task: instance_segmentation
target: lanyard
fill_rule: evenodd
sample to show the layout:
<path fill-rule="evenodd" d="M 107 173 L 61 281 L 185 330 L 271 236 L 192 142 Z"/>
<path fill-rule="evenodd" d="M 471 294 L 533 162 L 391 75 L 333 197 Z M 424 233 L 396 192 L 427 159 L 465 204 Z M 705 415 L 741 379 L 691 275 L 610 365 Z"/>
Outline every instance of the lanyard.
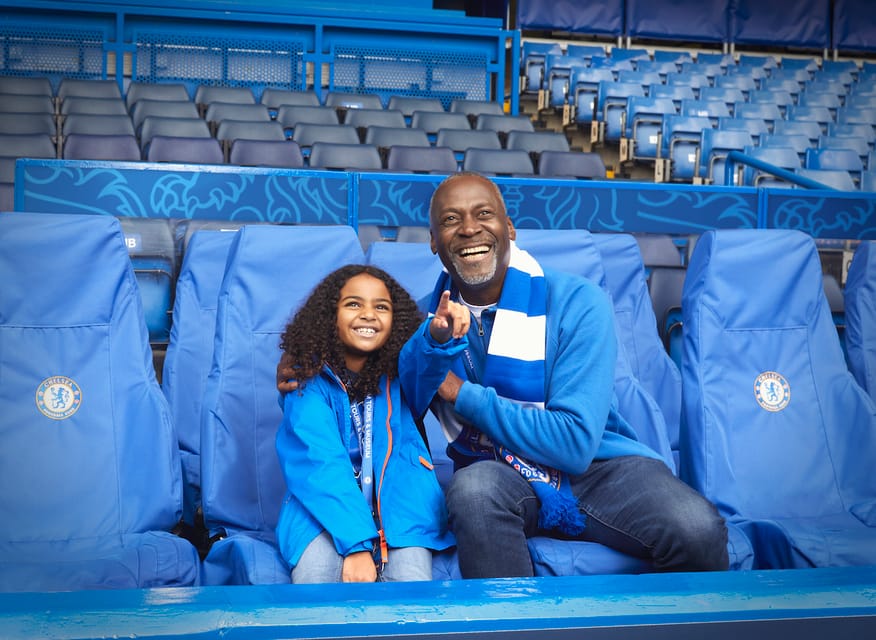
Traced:
<path fill-rule="evenodd" d="M 360 475 L 360 482 L 362 491 L 367 503 L 371 508 L 373 491 L 373 460 L 372 443 L 373 421 L 373 397 L 369 395 L 364 399 L 364 420 L 357 403 L 351 402 L 351 417 L 358 436 L 362 461 Z"/>

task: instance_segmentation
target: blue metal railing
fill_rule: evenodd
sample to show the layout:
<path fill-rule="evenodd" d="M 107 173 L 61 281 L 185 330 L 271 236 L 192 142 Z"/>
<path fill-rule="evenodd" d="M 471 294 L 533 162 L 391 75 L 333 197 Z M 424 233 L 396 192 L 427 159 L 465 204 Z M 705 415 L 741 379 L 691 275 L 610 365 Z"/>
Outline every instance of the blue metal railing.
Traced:
<path fill-rule="evenodd" d="M 837 191 L 834 187 L 828 185 L 771 164 L 738 151 L 732 149 L 726 157 L 725 168 L 724 184 L 730 185 L 734 184 L 733 177 L 737 164 L 747 165 L 775 176 L 779 178 L 800 186 L 811 189 L 819 189 Z"/>

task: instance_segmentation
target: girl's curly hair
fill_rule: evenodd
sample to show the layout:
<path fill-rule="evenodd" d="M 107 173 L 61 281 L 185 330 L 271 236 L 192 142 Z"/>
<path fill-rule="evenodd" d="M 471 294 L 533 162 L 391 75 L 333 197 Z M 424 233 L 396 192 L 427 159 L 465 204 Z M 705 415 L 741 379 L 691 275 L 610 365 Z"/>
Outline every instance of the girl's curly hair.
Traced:
<path fill-rule="evenodd" d="M 397 281 L 384 271 L 374 266 L 353 264 L 339 268 L 327 276 L 317 285 L 286 327 L 281 338 L 280 347 L 289 357 L 290 363 L 296 371 L 296 380 L 301 387 L 327 364 L 340 377 L 346 371 L 343 345 L 339 339 L 336 320 L 340 291 L 351 278 L 361 274 L 368 274 L 382 281 L 389 291 L 393 309 L 392 327 L 389 338 L 383 347 L 369 355 L 360 373 L 347 388 L 350 398 L 357 401 L 379 392 L 379 380 L 382 375 L 396 377 L 398 358 L 401 348 L 417 328 L 424 317 L 409 294 Z"/>

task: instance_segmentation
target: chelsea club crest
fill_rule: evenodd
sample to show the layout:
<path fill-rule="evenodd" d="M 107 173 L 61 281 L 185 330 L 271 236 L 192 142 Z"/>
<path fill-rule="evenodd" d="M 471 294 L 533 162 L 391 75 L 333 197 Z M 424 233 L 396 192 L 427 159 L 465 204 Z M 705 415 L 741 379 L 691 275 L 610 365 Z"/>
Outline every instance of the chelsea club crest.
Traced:
<path fill-rule="evenodd" d="M 42 381 L 36 392 L 36 404 L 41 413 L 52 420 L 62 420 L 74 415 L 81 405 L 82 395 L 80 387 L 75 381 L 65 376 L 51 376 Z"/>
<path fill-rule="evenodd" d="M 755 397 L 759 405 L 764 409 L 771 412 L 777 412 L 786 408 L 790 400 L 790 385 L 779 373 L 772 371 L 767 371 L 760 374 L 756 379 L 754 385 L 754 391 Z"/>

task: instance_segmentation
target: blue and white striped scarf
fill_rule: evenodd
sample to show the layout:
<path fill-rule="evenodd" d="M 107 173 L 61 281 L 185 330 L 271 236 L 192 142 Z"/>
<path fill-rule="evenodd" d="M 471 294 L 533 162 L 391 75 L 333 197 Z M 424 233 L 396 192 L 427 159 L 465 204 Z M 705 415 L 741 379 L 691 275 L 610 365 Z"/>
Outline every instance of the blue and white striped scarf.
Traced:
<path fill-rule="evenodd" d="M 512 242 L 509 265 L 506 272 L 487 351 L 483 375 L 479 380 L 468 353 L 464 354 L 466 376 L 472 381 L 495 389 L 498 395 L 536 410 L 544 410 L 546 321 L 546 285 L 542 268 L 535 259 Z M 492 442 L 473 425 L 464 420 L 445 402 L 433 403 L 453 452 L 469 459 L 502 459 L 518 471 L 531 485 L 540 501 L 539 526 L 546 530 L 556 529 L 570 535 L 578 535 L 583 531 L 585 523 L 565 474 L 555 469 L 527 461 L 501 445 Z M 429 308 L 434 312 L 443 291 L 450 289 L 452 298 L 459 301 L 459 295 L 445 269 L 439 278 Z"/>

